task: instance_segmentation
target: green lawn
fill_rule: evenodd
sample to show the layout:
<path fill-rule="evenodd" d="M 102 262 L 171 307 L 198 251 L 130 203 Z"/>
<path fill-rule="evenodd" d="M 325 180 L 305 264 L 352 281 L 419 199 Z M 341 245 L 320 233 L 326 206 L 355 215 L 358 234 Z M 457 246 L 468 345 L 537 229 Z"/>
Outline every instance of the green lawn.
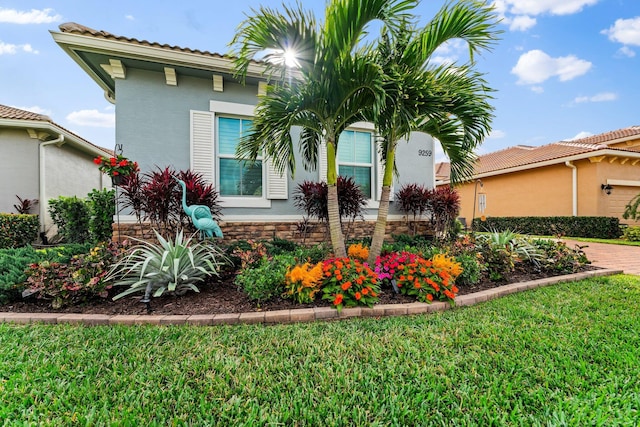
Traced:
<path fill-rule="evenodd" d="M 640 277 L 619 275 L 537 289 L 470 307 L 421 316 L 271 326 L 247 325 L 220 327 L 159 327 L 155 326 L 83 327 L 64 325 L 0 325 L 0 419 L 7 425 L 252 425 L 363 425 L 483 425 L 576 425 L 636 425 L 640 424 Z"/>

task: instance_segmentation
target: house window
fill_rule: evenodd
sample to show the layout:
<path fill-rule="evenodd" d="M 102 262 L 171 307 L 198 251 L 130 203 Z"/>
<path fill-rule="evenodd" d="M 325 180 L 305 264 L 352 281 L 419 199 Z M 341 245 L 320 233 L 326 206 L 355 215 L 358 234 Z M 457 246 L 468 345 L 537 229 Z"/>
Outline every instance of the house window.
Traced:
<path fill-rule="evenodd" d="M 261 159 L 252 162 L 236 159 L 236 149 L 242 137 L 250 133 L 253 122 L 249 119 L 226 117 L 217 117 L 218 143 L 218 149 L 219 191 L 221 196 L 236 196 L 263 197 L 263 172 Z"/>
<path fill-rule="evenodd" d="M 361 189 L 367 198 L 372 198 L 373 166 L 373 154 L 372 135 L 370 132 L 349 130 L 344 130 L 340 136 L 338 144 L 337 160 L 338 166 L 338 174 L 345 177 L 351 177 Z"/>
<path fill-rule="evenodd" d="M 486 208 L 486 194 L 482 193 L 481 192 L 478 196 L 478 209 L 481 214 L 482 214 L 485 212 Z"/>

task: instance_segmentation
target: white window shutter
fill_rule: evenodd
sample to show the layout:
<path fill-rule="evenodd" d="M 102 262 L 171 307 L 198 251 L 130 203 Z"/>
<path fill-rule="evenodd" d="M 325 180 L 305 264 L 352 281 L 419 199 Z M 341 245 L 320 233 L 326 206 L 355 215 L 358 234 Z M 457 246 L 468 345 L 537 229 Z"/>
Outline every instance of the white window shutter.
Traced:
<path fill-rule="evenodd" d="M 327 182 L 327 167 L 328 169 L 327 160 L 327 151 L 326 153 L 327 147 L 326 143 L 323 139 L 320 143 L 318 157 L 318 164 L 319 180 L 322 182 Z"/>
<path fill-rule="evenodd" d="M 377 196 L 377 200 L 380 200 L 381 198 L 382 187 L 384 175 L 384 161 L 380 152 L 376 144 L 375 148 L 377 160 L 376 165 L 377 173 L 376 192 Z M 392 184 L 390 188 L 389 200 L 392 201 L 394 200 L 394 188 Z"/>
<path fill-rule="evenodd" d="M 191 110 L 190 114 L 191 144 L 191 163 L 190 167 L 192 171 L 201 174 L 206 182 L 215 185 L 214 174 L 215 165 L 214 148 L 214 114 L 210 112 L 198 111 Z"/>
<path fill-rule="evenodd" d="M 264 163 L 266 166 L 266 189 L 267 187 L 266 195 L 267 199 L 288 199 L 288 182 L 286 169 L 282 174 L 278 172 L 271 161 L 265 159 Z"/>

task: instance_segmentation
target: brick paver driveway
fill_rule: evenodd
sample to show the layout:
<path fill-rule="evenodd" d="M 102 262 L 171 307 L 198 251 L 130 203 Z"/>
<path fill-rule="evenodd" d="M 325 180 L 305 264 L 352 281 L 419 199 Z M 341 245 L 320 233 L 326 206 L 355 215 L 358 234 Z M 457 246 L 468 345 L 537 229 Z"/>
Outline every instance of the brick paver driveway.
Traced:
<path fill-rule="evenodd" d="M 632 246 L 574 241 L 569 240 L 565 240 L 568 247 L 572 248 L 578 245 L 582 247 L 589 260 L 596 266 L 617 269 L 621 269 L 627 274 L 640 275 L 640 246 Z"/>

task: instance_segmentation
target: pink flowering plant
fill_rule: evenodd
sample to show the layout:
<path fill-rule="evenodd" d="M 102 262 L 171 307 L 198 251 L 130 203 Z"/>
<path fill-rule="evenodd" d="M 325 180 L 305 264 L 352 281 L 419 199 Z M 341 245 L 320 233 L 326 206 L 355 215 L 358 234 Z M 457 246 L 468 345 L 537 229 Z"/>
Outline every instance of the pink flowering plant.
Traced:
<path fill-rule="evenodd" d="M 369 268 L 367 264 L 356 259 L 346 258 L 332 258 L 324 261 L 322 265 L 324 280 L 322 289 L 323 293 L 323 299 L 332 301 L 334 307 L 340 312 L 343 307 L 366 306 L 371 307 L 378 301 L 380 290 L 376 274 Z"/>
<path fill-rule="evenodd" d="M 98 156 L 92 161 L 99 166 L 100 171 L 112 177 L 120 175 L 127 176 L 139 171 L 138 163 L 132 161 L 121 155 L 117 155 L 116 157 L 110 157 Z"/>

